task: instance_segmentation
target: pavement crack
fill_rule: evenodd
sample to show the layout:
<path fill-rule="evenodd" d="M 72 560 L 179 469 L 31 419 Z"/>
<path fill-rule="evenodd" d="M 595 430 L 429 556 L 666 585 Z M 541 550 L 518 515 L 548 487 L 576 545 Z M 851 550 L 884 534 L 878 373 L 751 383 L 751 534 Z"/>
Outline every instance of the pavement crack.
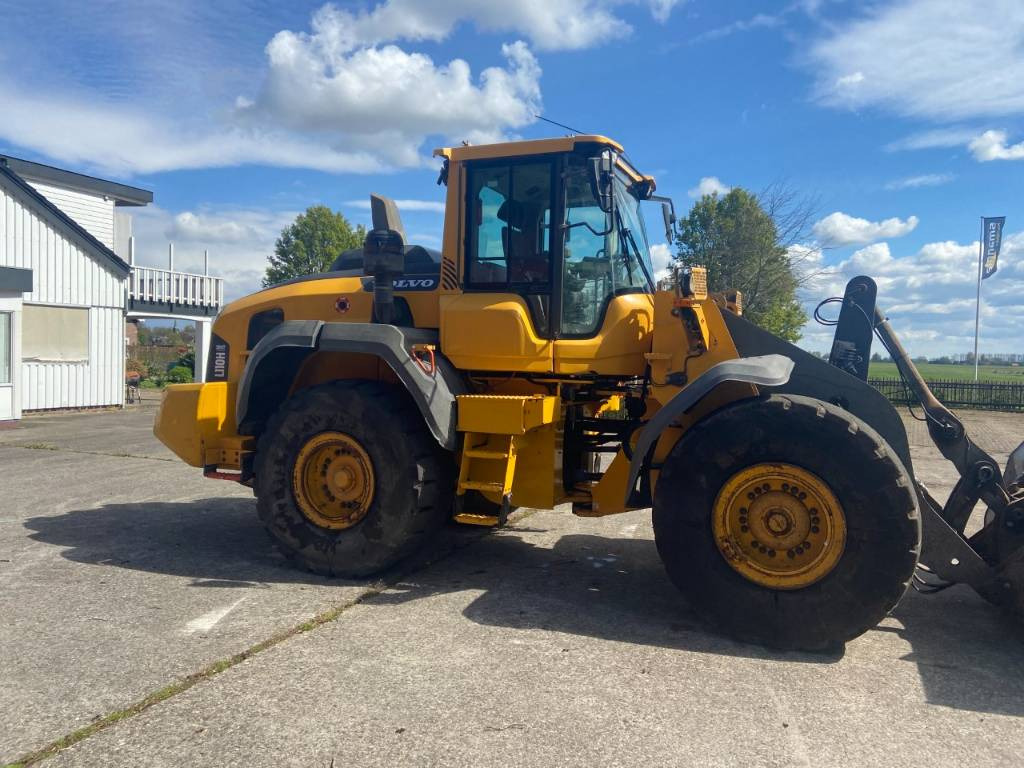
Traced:
<path fill-rule="evenodd" d="M 406 568 L 400 568 L 355 598 L 317 614 L 305 621 L 282 630 L 259 642 L 231 656 L 212 662 L 201 669 L 147 695 L 134 703 L 95 719 L 88 725 L 71 732 L 3 766 L 2 768 L 27 768 L 51 757 L 125 720 L 136 717 L 157 704 L 171 699 L 261 653 L 281 644 L 294 637 L 317 629 L 334 621 L 351 608 L 366 602 L 390 589 L 409 576 L 422 571 L 468 548 L 488 535 L 489 529 L 450 539 L 447 546 L 425 558 L 414 558 Z M 515 519 L 527 518 L 533 512 L 524 510 Z"/>
<path fill-rule="evenodd" d="M 122 458 L 127 458 L 166 462 L 178 462 L 177 457 L 157 457 L 134 454 L 126 452 L 116 452 L 94 451 L 67 448 L 45 443 L 27 443 L 23 444 L 7 443 L 0 443 L 0 447 L 20 448 L 26 450 L 47 451 Z"/>

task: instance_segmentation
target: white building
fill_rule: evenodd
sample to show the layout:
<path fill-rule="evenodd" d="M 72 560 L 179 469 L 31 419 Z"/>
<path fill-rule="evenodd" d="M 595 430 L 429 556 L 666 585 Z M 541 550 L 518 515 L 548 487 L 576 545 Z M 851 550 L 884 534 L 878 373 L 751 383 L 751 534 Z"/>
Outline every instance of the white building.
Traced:
<path fill-rule="evenodd" d="M 0 155 L 0 422 L 18 419 L 23 411 L 124 405 L 125 315 L 198 319 L 202 331 L 197 356 L 197 379 L 202 375 L 209 323 L 219 307 L 223 289 L 220 279 L 152 268 L 133 269 L 130 207 L 147 205 L 154 199 L 150 191 L 11 157 Z"/>

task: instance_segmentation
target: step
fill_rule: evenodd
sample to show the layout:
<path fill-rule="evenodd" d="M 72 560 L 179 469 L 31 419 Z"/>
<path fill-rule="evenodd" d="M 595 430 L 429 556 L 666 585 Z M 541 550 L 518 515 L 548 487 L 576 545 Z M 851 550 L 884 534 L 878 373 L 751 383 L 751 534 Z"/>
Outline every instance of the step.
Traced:
<path fill-rule="evenodd" d="M 503 460 L 509 458 L 509 453 L 507 452 L 478 449 L 466 449 L 463 453 L 465 457 L 493 460 Z"/>
<path fill-rule="evenodd" d="M 502 482 L 484 481 L 475 481 L 467 480 L 459 483 L 460 490 L 471 490 L 486 491 L 504 493 L 504 485 Z"/>
<path fill-rule="evenodd" d="M 500 521 L 498 516 L 490 515 L 467 513 L 458 513 L 452 517 L 458 523 L 482 526 L 493 527 L 499 525 Z"/>

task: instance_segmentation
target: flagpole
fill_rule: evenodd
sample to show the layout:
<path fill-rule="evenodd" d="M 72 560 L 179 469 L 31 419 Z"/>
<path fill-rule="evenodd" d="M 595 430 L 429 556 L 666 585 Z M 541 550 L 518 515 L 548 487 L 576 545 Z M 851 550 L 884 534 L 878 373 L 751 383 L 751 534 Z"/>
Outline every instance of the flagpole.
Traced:
<path fill-rule="evenodd" d="M 979 380 L 979 370 L 978 347 L 980 316 L 980 298 L 982 275 L 984 244 L 984 217 L 981 217 L 981 233 L 979 239 L 978 273 L 977 282 L 976 309 L 976 317 L 974 347 L 974 363 L 975 367 L 974 378 L 975 383 Z"/>

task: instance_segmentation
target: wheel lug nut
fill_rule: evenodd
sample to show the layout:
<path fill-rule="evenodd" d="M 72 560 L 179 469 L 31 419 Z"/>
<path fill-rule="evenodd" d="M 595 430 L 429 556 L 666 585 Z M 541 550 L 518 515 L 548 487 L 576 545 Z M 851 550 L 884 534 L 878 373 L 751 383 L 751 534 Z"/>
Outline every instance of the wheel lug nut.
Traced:
<path fill-rule="evenodd" d="M 811 532 L 815 534 L 819 533 L 820 529 L 817 525 L 811 527 Z"/>
<path fill-rule="evenodd" d="M 802 546 L 805 550 L 809 550 L 810 549 L 810 545 L 809 541 L 803 541 Z"/>

